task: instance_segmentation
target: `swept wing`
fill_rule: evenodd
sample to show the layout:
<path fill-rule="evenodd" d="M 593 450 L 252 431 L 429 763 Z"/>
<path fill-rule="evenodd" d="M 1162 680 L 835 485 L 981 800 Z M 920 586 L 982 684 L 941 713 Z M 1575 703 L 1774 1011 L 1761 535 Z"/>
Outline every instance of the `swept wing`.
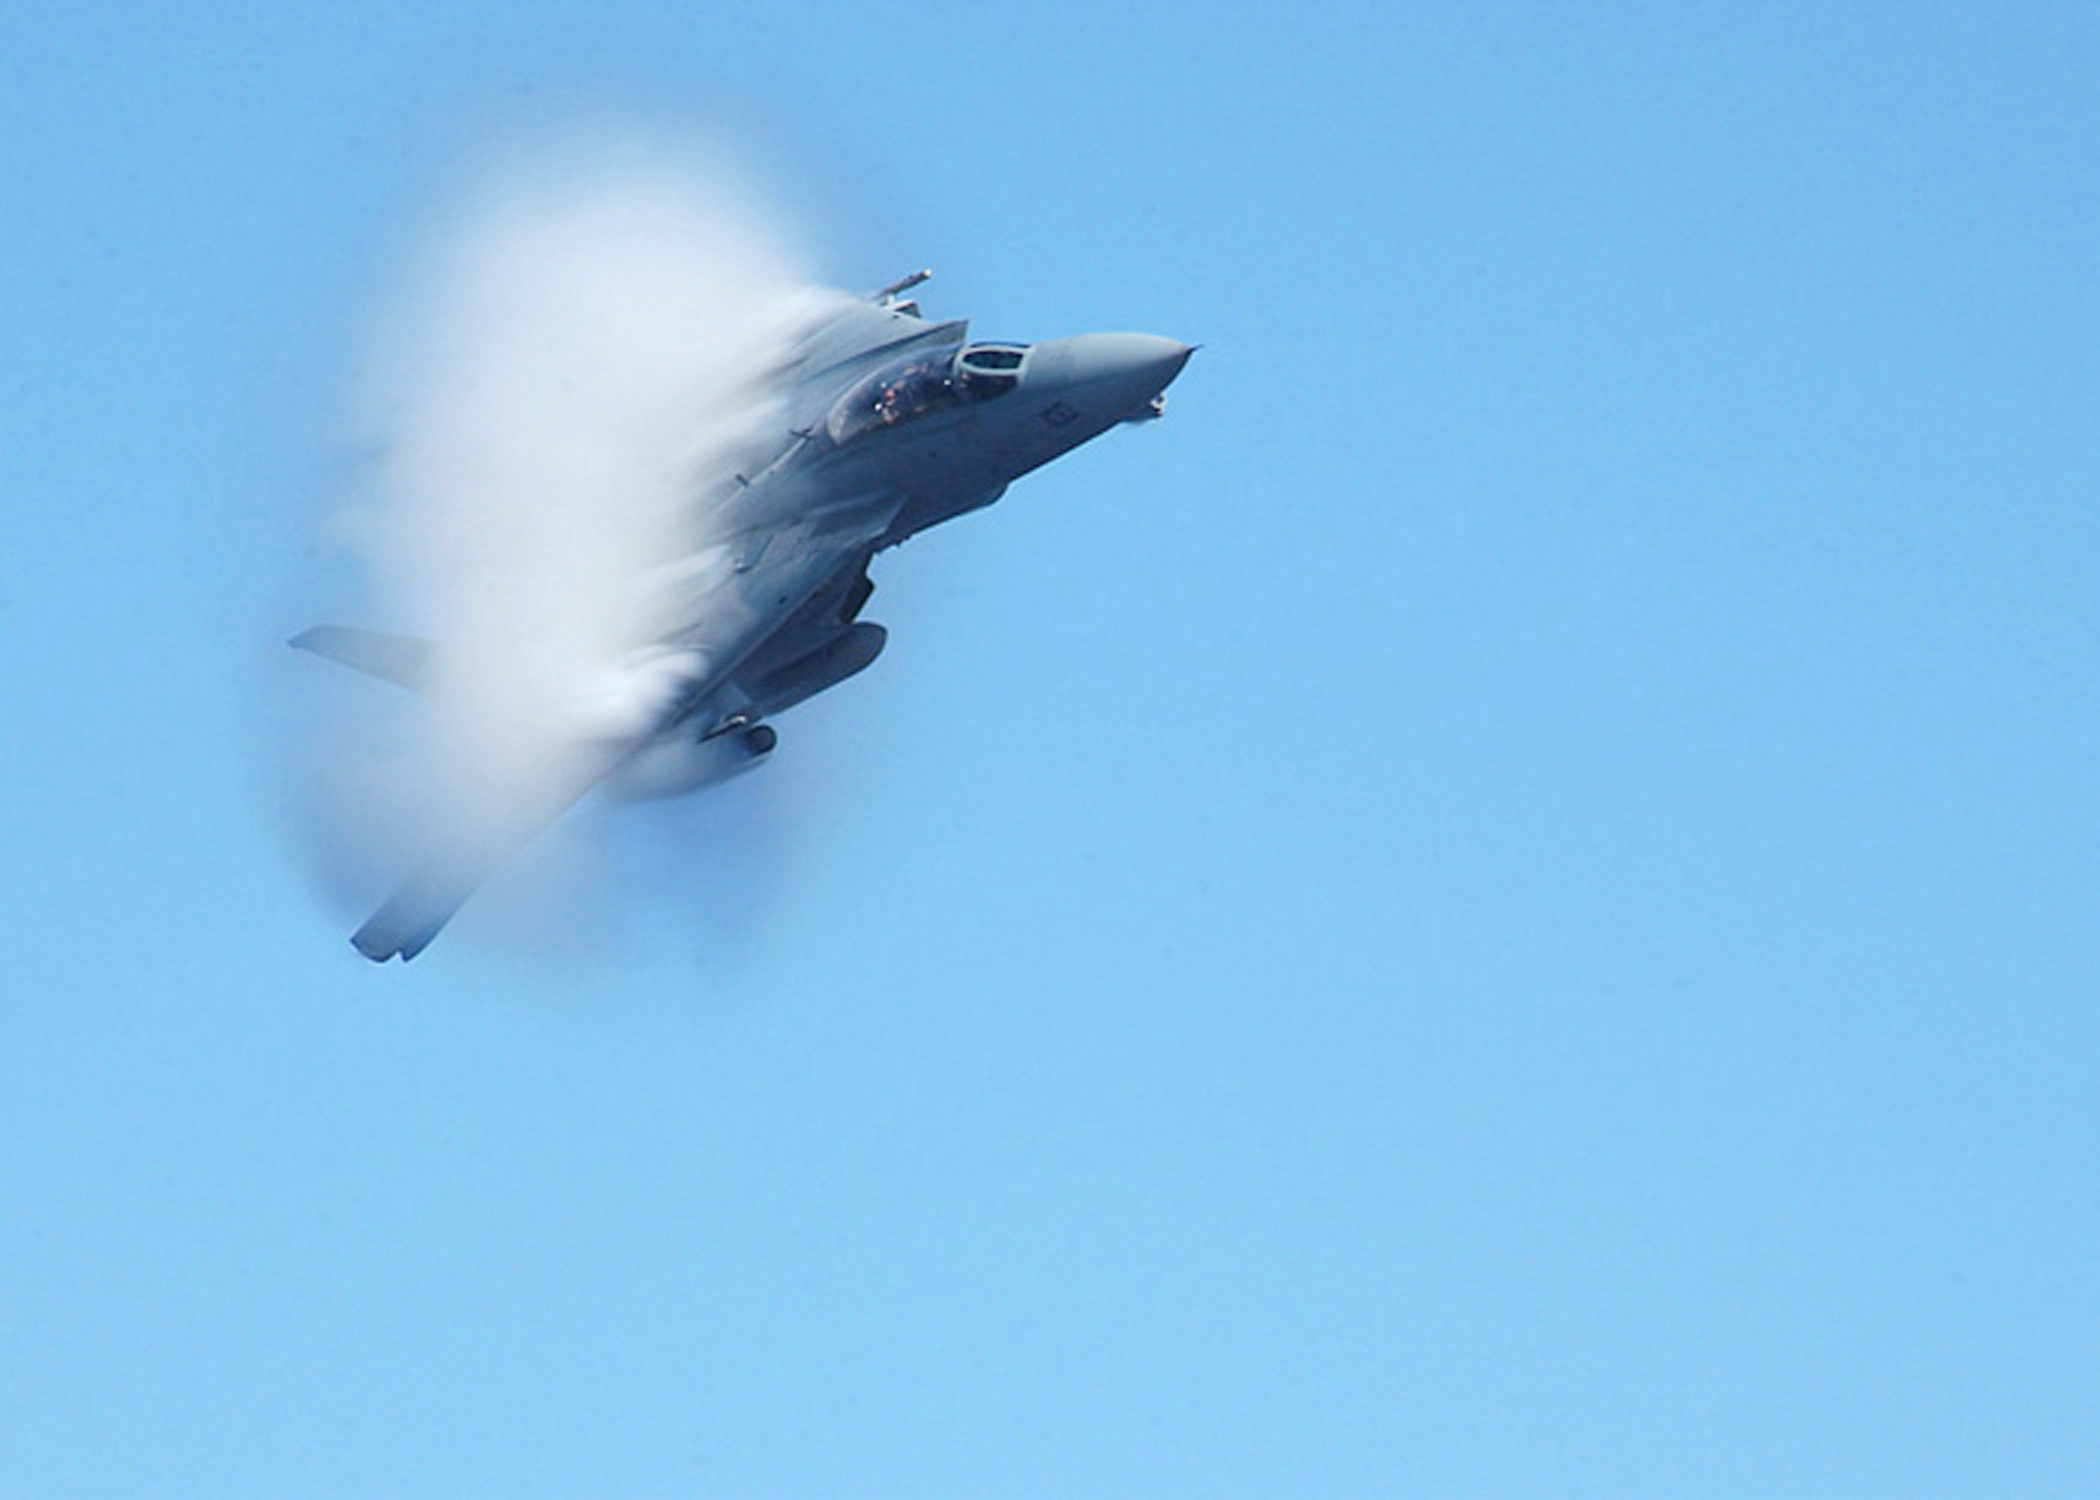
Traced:
<path fill-rule="evenodd" d="M 711 550 L 720 566 L 695 568 L 689 625 L 664 644 L 698 666 L 668 706 L 629 734 L 586 741 L 559 775 L 477 824 L 472 835 L 424 859 L 352 937 L 357 951 L 376 962 L 413 958 L 431 942 L 474 890 L 548 825 L 645 748 L 676 734 L 699 739 L 718 727 L 712 717 L 739 670 L 831 587 L 862 576 L 869 553 L 896 516 L 899 501 L 879 493 L 786 524 L 752 529 Z M 300 635 L 292 644 L 412 689 L 426 690 L 435 678 L 434 647 L 408 638 L 323 625 Z"/>

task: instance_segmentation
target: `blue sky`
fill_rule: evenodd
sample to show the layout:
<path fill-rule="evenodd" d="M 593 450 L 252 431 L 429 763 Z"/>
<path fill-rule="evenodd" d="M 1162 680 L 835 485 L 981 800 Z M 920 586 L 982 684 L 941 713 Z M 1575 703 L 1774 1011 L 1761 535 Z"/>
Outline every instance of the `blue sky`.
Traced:
<path fill-rule="evenodd" d="M 0 1493 L 2087 1495 L 2100 1488 L 2099 519 L 2100 20 L 2085 6 L 1361 7 L 1292 19 L 1254 8 L 528 6 L 18 11 L 0 19 L 0 695 L 0 1351 Z M 339 440 L 363 332 L 414 237 L 496 147 L 607 119 L 735 138 L 849 288 L 935 265 L 927 306 L 997 338 L 1136 328 L 1204 343 L 1157 427 L 1114 434 L 877 567 L 889 652 L 867 676 L 787 716 L 772 764 L 708 799 L 565 828 L 409 969 L 366 966 L 304 856 L 285 742 L 380 700 L 278 645 L 341 580 L 314 527 L 356 461 Z"/>

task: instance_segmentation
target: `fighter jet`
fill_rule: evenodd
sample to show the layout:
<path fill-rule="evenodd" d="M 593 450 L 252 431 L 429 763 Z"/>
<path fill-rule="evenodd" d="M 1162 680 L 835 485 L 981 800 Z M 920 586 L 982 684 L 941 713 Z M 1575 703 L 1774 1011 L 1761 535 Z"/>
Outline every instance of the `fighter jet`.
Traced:
<path fill-rule="evenodd" d="M 770 719 L 868 668 L 885 646 L 885 628 L 860 617 L 872 594 L 871 559 L 921 531 L 995 502 L 1013 480 L 1120 425 L 1161 416 L 1165 391 L 1194 351 L 1175 339 L 1132 333 L 1087 334 L 1031 344 L 971 341 L 967 321 L 929 322 L 908 294 L 931 274 L 922 270 L 862 298 L 840 294 L 799 338 L 779 378 L 781 427 L 747 468 L 691 500 L 704 515 L 705 552 L 686 559 L 674 627 L 625 665 L 643 711 L 591 735 L 561 775 L 507 806 L 500 827 L 423 862 L 351 937 L 356 950 L 374 963 L 420 955 L 477 887 L 522 846 L 591 791 L 619 800 L 683 796 L 762 764 L 778 744 Z M 289 644 L 415 691 L 429 691 L 440 676 L 444 646 L 399 635 L 326 624 L 298 634 Z"/>

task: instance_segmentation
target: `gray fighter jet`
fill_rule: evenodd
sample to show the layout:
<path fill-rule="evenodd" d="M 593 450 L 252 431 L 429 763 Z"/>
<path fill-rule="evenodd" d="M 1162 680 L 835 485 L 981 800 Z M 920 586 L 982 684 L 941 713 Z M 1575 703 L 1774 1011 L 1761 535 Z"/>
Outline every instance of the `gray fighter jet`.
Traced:
<path fill-rule="evenodd" d="M 865 669 L 884 648 L 885 629 L 859 617 L 873 590 L 868 571 L 873 555 L 931 526 L 997 501 L 1009 482 L 1117 426 L 1160 416 L 1164 392 L 1193 352 L 1184 343 L 1145 334 L 1089 334 L 1033 344 L 970 342 L 966 321 L 929 322 L 905 295 L 931 273 L 919 272 L 865 298 L 845 298 L 801 339 L 783 379 L 785 422 L 763 460 L 695 502 L 707 510 L 708 565 L 695 564 L 677 627 L 647 654 L 664 685 L 640 724 L 592 740 L 571 771 L 507 809 L 500 829 L 427 861 L 354 933 L 352 944 L 370 960 L 412 959 L 428 945 L 477 886 L 526 842 L 594 788 L 619 799 L 679 796 L 763 763 L 777 744 L 769 719 Z M 441 648 L 411 638 L 331 625 L 305 631 L 290 644 L 419 692 L 433 685 Z"/>

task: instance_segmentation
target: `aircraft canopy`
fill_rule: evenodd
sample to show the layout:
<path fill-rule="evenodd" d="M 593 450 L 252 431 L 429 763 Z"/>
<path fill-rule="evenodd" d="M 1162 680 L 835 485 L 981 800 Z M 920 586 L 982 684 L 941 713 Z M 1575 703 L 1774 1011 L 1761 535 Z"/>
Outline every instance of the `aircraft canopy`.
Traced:
<path fill-rule="evenodd" d="M 929 413 L 1000 396 L 1016 388 L 1027 350 L 1024 345 L 974 344 L 961 349 L 912 354 L 883 367 L 854 385 L 832 408 L 825 427 L 833 443 L 841 445 L 869 431 L 894 427 Z"/>

